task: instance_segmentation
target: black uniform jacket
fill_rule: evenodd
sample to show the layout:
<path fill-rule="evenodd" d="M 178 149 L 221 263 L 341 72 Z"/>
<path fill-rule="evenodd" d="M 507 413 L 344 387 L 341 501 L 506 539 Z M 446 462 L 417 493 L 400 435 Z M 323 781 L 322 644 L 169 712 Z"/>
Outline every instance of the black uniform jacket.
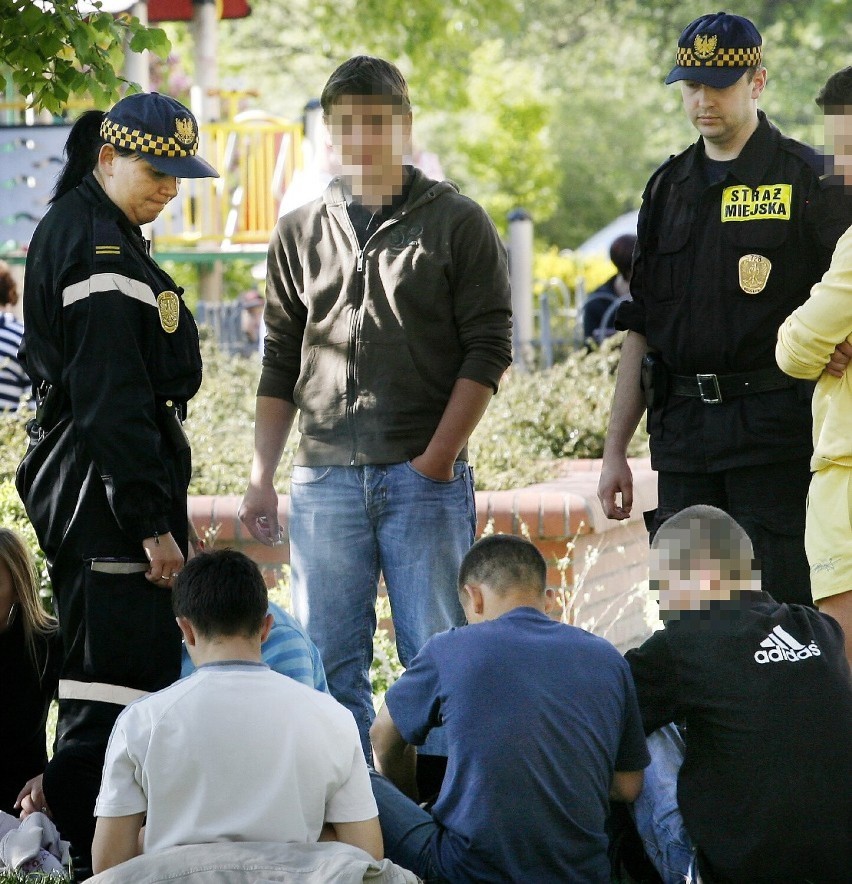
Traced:
<path fill-rule="evenodd" d="M 728 374 L 775 367 L 774 350 L 779 325 L 803 302 L 828 266 L 837 239 L 852 222 L 852 199 L 839 182 L 823 176 L 824 160 L 813 149 L 782 135 L 760 112 L 758 127 L 720 184 L 706 185 L 702 139 L 663 165 L 650 180 L 643 196 L 631 289 L 634 298 L 620 307 L 616 326 L 643 334 L 652 350 L 658 351 L 670 372 L 682 375 L 701 373 Z M 659 470 L 701 472 L 793 459 L 811 454 L 810 382 L 791 382 L 790 388 L 735 398 L 717 405 L 708 405 L 695 398 L 671 395 L 666 404 L 648 415 L 653 467 Z"/>
<path fill-rule="evenodd" d="M 824 884 L 843 884 L 852 880 L 852 690 L 841 628 L 833 619 L 802 605 L 777 604 L 767 593 L 748 592 L 736 603 L 718 603 L 714 610 L 683 613 L 626 656 L 632 671 L 646 734 L 674 720 L 686 724 L 686 756 L 678 780 L 678 803 L 688 832 L 697 845 L 701 879 L 709 884 L 793 884 L 808 881 Z"/>
<path fill-rule="evenodd" d="M 24 304 L 25 331 L 20 355 L 34 384 L 44 381 L 59 388 L 61 408 L 38 447 L 60 447 L 31 459 L 30 470 L 53 470 L 58 485 L 50 499 L 24 499 L 42 541 L 45 525 L 71 518 L 61 511 L 76 498 L 75 482 L 83 475 L 80 464 L 94 463 L 105 487 L 110 507 L 121 530 L 135 541 L 174 529 L 168 522 L 175 490 L 175 471 L 168 466 L 175 453 L 164 434 L 159 410 L 166 401 L 184 405 L 200 387 L 201 367 L 197 327 L 173 280 L 149 256 L 140 229 L 130 223 L 90 174 L 78 187 L 58 200 L 40 223 L 31 242 L 26 268 Z M 19 488 L 24 494 L 33 477 L 19 473 Z"/>

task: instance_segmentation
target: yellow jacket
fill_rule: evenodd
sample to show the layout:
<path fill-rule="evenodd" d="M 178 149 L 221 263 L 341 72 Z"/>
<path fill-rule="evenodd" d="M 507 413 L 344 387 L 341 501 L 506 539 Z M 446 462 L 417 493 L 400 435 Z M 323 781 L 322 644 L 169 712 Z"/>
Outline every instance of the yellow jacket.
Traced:
<path fill-rule="evenodd" d="M 814 452 L 810 468 L 817 471 L 831 463 L 852 466 L 852 364 L 840 379 L 823 372 L 837 344 L 845 340 L 852 342 L 852 226 L 838 240 L 830 266 L 820 282 L 813 287 L 809 299 L 790 315 L 779 330 L 776 352 L 777 363 L 784 372 L 796 378 L 818 379 L 813 400 L 813 430 Z"/>

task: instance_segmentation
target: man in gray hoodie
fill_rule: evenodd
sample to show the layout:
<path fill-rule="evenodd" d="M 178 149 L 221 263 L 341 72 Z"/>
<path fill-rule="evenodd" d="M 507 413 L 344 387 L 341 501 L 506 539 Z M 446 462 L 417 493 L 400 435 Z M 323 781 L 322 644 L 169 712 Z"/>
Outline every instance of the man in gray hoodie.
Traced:
<path fill-rule="evenodd" d="M 467 461 L 467 443 L 511 359 L 511 303 L 505 251 L 486 212 L 449 183 L 431 180 L 409 163 L 412 117 L 406 82 L 394 64 L 360 55 L 344 63 L 331 76 L 320 97 L 325 121 L 342 169 L 322 197 L 283 216 L 271 240 L 268 261 L 265 353 L 257 401 L 254 460 L 240 516 L 255 538 L 271 544 L 280 538 L 273 476 L 297 411 L 301 438 L 292 473 L 289 530 L 295 611 L 320 649 L 332 694 L 354 712 L 369 759 L 369 728 L 374 716 L 369 678 L 378 576 L 383 576 L 390 599 L 401 662 L 406 666 L 430 635 L 465 622 L 454 584 L 461 560 L 473 541 L 475 526 L 472 473 Z M 446 754 L 439 730 L 422 751 L 425 756 Z"/>

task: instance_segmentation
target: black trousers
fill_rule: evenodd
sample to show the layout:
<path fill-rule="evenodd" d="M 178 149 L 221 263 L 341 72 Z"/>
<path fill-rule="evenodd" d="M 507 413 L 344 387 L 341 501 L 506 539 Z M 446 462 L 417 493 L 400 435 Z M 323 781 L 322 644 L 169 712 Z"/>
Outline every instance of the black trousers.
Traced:
<path fill-rule="evenodd" d="M 658 472 L 658 509 L 645 515 L 651 540 L 666 519 L 688 506 L 702 504 L 715 506 L 730 514 L 745 530 L 752 541 L 762 574 L 762 588 L 771 594 L 776 601 L 812 605 L 809 567 L 804 548 L 804 529 L 807 494 L 811 476 L 808 457 L 790 461 L 737 468 L 711 473 Z"/>
<path fill-rule="evenodd" d="M 141 543 L 122 532 L 109 505 L 103 481 L 93 463 L 81 461 L 71 425 L 66 425 L 40 445 L 19 471 L 17 485 L 48 561 L 63 648 L 58 725 L 54 755 L 45 773 L 44 794 L 61 835 L 72 842 L 72 850 L 84 867 L 89 858 L 95 822 L 93 811 L 100 784 L 104 756 L 111 729 L 123 706 L 116 703 L 62 698 L 64 681 L 99 683 L 155 692 L 177 680 L 180 670 L 180 634 L 172 612 L 170 592 L 147 581 L 143 572 L 121 574 L 92 569 L 93 562 L 147 561 Z M 170 523 L 176 542 L 186 556 L 188 541 L 186 494 L 190 473 L 189 451 L 177 453 L 167 465 L 173 490 Z"/>

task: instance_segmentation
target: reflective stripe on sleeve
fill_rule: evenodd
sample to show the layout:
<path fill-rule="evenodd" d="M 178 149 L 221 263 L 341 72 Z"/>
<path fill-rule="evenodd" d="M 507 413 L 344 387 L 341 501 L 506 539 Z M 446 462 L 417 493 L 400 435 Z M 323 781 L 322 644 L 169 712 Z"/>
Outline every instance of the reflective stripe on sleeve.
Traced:
<path fill-rule="evenodd" d="M 111 291 L 118 291 L 153 307 L 157 306 L 156 298 L 150 286 L 138 280 L 117 273 L 101 273 L 93 275 L 86 280 L 67 286 L 62 293 L 63 306 L 65 307 L 84 299 L 95 293 Z"/>
<path fill-rule="evenodd" d="M 110 703 L 123 706 L 148 695 L 148 692 L 128 687 L 101 683 L 91 683 L 65 679 L 60 679 L 58 687 L 58 699 L 79 700 Z"/>

